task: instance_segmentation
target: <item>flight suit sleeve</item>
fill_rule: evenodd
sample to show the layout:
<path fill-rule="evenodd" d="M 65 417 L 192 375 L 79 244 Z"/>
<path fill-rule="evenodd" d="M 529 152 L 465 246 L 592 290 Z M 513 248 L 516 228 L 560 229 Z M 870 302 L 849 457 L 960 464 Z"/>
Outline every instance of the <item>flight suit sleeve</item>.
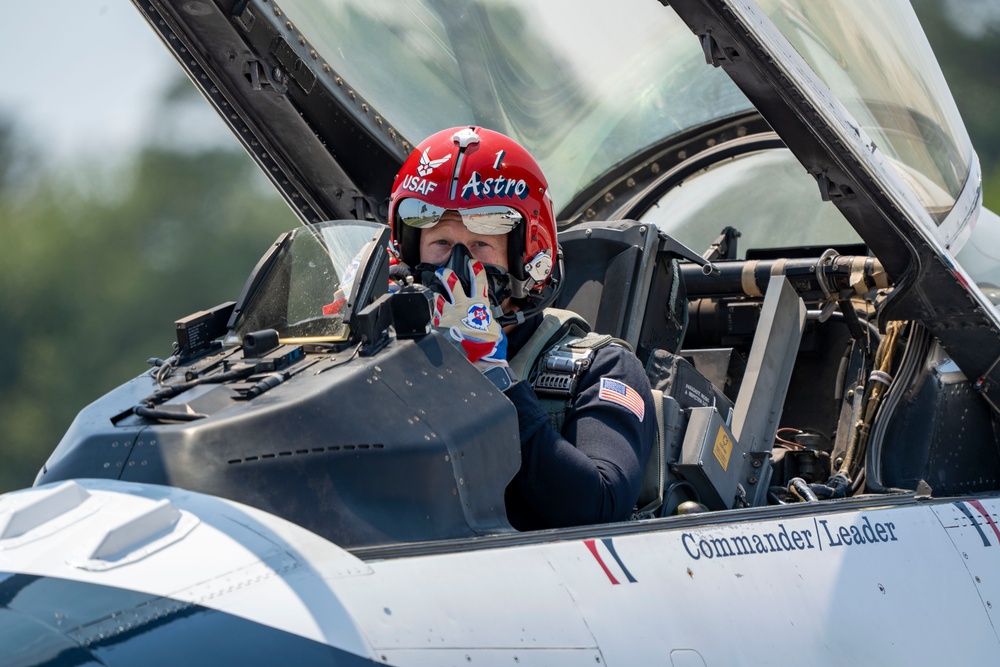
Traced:
<path fill-rule="evenodd" d="M 519 383 L 506 393 L 517 409 L 521 444 L 522 466 L 507 492 L 518 497 L 529 512 L 530 519 L 515 525 L 518 529 L 568 526 L 625 520 L 629 515 L 640 493 L 644 467 L 655 437 L 655 412 L 649 382 L 639 361 L 632 353 L 617 345 L 597 350 L 591 366 L 580 379 L 576 398 L 568 413 L 561 433 L 554 431 L 544 408 L 527 382 Z"/>

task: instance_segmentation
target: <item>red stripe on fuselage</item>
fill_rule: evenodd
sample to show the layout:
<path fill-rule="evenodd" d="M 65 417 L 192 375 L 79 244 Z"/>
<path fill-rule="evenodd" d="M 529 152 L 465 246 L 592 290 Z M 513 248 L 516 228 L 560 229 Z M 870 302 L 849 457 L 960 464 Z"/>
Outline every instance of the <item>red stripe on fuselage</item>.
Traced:
<path fill-rule="evenodd" d="M 991 527 L 1000 541 L 1000 531 L 988 512 L 978 500 L 969 500 L 968 503 L 977 509 Z"/>
<path fill-rule="evenodd" d="M 603 561 L 597 550 L 595 540 L 584 540 L 585 544 L 606 574 L 613 585 L 620 584 Z"/>

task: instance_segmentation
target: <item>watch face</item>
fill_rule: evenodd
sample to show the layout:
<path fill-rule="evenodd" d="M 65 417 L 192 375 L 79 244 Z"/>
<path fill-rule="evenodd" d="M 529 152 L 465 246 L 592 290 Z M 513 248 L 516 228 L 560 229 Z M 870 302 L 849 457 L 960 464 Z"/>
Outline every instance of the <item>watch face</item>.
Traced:
<path fill-rule="evenodd" d="M 483 373 L 501 392 L 505 391 L 511 387 L 513 382 L 509 368 L 502 366 L 494 366 Z"/>

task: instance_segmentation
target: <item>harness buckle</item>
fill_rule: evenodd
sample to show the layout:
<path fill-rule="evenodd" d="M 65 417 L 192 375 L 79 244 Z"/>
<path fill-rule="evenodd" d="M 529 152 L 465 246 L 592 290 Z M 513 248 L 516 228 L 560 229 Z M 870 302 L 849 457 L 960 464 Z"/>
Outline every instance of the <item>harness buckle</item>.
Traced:
<path fill-rule="evenodd" d="M 579 377 L 591 366 L 591 359 L 594 353 L 593 349 L 578 350 L 562 346 L 558 346 L 545 354 L 540 365 L 540 369 L 532 383 L 534 390 L 540 395 L 556 397 L 574 397 Z"/>

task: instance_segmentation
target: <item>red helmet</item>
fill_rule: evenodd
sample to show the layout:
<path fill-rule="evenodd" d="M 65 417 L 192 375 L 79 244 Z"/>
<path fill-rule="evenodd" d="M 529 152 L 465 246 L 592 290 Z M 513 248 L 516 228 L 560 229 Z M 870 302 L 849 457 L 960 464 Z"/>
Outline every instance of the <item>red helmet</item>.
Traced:
<path fill-rule="evenodd" d="M 438 131 L 419 144 L 404 163 L 395 179 L 389 205 L 388 215 L 392 228 L 393 245 L 403 262 L 414 268 L 419 262 L 420 228 L 435 225 L 444 210 L 458 210 L 470 231 L 491 234 L 508 233 L 508 272 L 511 277 L 511 291 L 514 298 L 528 299 L 533 311 L 553 301 L 561 275 L 561 258 L 557 243 L 555 220 L 546 180 L 538 164 L 524 148 L 507 136 L 485 128 L 467 126 Z"/>

